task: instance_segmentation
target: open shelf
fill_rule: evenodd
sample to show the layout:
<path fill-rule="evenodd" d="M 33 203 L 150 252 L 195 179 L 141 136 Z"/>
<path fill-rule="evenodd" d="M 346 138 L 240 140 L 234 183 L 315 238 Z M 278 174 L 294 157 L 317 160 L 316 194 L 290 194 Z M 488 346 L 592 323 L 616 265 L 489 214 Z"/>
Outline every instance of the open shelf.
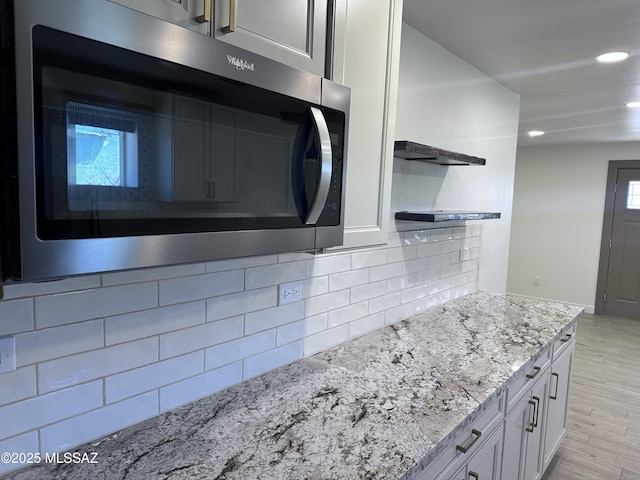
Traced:
<path fill-rule="evenodd" d="M 450 151 L 410 141 L 403 140 L 394 142 L 394 156 L 410 160 L 420 161 L 442 165 L 455 166 L 478 165 L 485 165 L 486 159 L 460 153 Z"/>

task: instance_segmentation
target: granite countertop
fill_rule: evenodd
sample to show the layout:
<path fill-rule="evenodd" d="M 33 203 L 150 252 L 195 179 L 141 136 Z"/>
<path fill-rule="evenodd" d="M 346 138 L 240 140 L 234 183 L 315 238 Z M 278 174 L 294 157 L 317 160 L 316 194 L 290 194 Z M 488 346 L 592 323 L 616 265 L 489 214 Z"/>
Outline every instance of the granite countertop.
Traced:
<path fill-rule="evenodd" d="M 539 350 L 558 336 L 562 328 L 579 318 L 582 308 L 509 295 L 497 295 L 477 292 L 455 300 L 323 352 L 229 388 L 218 393 L 123 430 L 104 439 L 72 450 L 98 453 L 99 464 L 59 465 L 37 465 L 5 477 L 17 479 L 195 479 L 414 479 L 448 441 L 507 387 L 511 376 L 521 368 L 529 368 Z"/>

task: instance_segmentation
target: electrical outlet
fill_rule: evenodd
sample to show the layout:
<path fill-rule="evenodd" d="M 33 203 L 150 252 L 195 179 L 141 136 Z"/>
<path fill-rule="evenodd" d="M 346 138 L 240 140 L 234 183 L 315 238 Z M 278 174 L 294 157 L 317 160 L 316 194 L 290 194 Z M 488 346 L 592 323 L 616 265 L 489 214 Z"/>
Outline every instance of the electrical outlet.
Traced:
<path fill-rule="evenodd" d="M 541 277 L 539 276 L 535 276 L 533 279 L 533 285 L 536 286 L 540 286 L 541 281 Z"/>
<path fill-rule="evenodd" d="M 4 337 L 0 338 L 0 374 L 10 372 L 16 370 L 15 345 L 15 336 L 8 337 Z"/>
<path fill-rule="evenodd" d="M 280 284 L 279 287 L 279 300 L 278 304 L 281 305 L 296 302 L 302 300 L 302 283 L 299 281 Z"/>

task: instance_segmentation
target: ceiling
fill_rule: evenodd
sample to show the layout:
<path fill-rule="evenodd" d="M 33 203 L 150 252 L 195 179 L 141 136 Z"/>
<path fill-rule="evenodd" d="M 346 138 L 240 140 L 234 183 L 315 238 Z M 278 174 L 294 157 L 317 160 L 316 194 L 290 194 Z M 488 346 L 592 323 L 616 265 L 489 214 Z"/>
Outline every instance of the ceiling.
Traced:
<path fill-rule="evenodd" d="M 640 101 L 640 0 L 404 0 L 404 21 L 463 60 L 504 85 L 521 96 L 519 145 L 559 144 L 597 142 L 640 141 L 640 108 L 632 109 L 624 105 L 631 101 Z M 615 50 L 632 51 L 632 56 L 623 63 L 601 64 L 594 59 L 597 54 Z M 541 130 L 547 132 L 543 136 L 531 138 L 526 134 L 530 130 Z"/>

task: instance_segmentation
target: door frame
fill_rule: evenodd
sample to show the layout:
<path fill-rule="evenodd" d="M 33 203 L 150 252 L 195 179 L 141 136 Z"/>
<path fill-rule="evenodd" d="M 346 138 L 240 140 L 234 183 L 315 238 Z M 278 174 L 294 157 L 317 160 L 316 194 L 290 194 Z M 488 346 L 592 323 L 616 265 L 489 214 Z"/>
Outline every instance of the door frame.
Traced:
<path fill-rule="evenodd" d="M 596 314 L 603 315 L 605 304 L 604 297 L 606 290 L 610 256 L 610 243 L 613 225 L 617 178 L 619 169 L 627 168 L 630 169 L 640 169 L 640 160 L 610 160 L 608 166 L 603 222 L 598 271 L 594 312 Z"/>

